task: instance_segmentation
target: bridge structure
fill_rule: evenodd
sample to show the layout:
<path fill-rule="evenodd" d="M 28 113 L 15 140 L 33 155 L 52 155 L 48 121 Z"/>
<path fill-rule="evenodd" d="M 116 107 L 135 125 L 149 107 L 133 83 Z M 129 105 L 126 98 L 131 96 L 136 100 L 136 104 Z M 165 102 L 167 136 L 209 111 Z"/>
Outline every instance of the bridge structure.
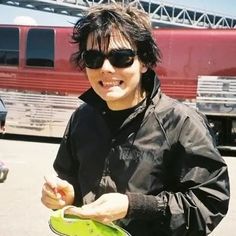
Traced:
<path fill-rule="evenodd" d="M 236 29 L 236 16 L 229 16 L 222 14 L 199 9 L 192 8 L 181 5 L 172 4 L 168 3 L 164 3 L 164 1 L 152 0 L 30 0 L 0 0 L 0 5 L 2 4 L 10 6 L 25 8 L 35 10 L 43 11 L 60 14 L 68 15 L 77 17 L 81 17 L 86 9 L 91 6 L 95 4 L 100 4 L 104 3 L 107 4 L 115 2 L 119 2 L 122 4 L 130 4 L 139 8 L 143 9 L 149 13 L 152 23 L 153 27 L 178 27 L 201 28 L 225 28 Z"/>

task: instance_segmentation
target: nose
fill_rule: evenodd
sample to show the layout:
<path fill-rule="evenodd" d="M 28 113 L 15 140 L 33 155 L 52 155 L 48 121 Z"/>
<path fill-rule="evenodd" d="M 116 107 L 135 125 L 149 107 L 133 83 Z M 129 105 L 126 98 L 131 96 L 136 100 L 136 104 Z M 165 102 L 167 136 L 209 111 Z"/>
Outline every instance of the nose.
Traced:
<path fill-rule="evenodd" d="M 115 71 L 114 67 L 112 65 L 108 59 L 106 57 L 101 68 L 102 72 L 110 72 L 111 73 Z"/>

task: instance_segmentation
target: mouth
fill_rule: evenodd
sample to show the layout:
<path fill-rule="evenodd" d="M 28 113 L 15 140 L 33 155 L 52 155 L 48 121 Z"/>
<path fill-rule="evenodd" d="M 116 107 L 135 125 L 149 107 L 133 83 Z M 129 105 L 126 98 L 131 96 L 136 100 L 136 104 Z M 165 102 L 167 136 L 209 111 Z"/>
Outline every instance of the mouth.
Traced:
<path fill-rule="evenodd" d="M 112 87 L 119 86 L 124 83 L 122 82 L 124 81 L 118 80 L 114 80 L 116 81 L 99 81 L 99 83 L 102 87 L 107 88 Z"/>

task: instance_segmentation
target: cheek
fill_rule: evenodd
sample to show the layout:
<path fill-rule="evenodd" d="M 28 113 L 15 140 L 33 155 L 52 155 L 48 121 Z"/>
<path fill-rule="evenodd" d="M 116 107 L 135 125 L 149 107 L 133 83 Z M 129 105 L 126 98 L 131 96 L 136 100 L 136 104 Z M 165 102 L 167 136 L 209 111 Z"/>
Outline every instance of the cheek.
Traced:
<path fill-rule="evenodd" d="M 98 78 L 98 76 L 95 70 L 92 70 L 88 68 L 86 68 L 86 72 L 87 78 L 91 84 L 93 82 L 97 79 L 95 78 Z"/>
<path fill-rule="evenodd" d="M 127 71 L 127 73 L 123 73 L 123 76 L 119 76 L 123 78 L 124 84 L 125 87 L 129 87 L 131 90 L 139 85 L 141 80 L 141 75 L 139 71 L 135 71 L 131 70 L 133 71 Z"/>
<path fill-rule="evenodd" d="M 139 79 L 141 77 L 142 73 L 143 73 L 141 64 L 137 61 L 135 61 L 133 65 L 131 67 L 124 69 L 123 70 L 123 74 L 125 78 L 126 76 L 126 79 L 133 78 Z"/>

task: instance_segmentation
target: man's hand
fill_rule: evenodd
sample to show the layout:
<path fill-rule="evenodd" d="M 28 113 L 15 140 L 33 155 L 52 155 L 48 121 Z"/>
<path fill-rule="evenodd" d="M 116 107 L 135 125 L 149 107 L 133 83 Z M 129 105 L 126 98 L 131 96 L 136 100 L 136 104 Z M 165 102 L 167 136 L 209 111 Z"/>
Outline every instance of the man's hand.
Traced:
<path fill-rule="evenodd" d="M 52 177 L 45 177 L 45 182 L 42 189 L 42 195 L 41 200 L 43 204 L 47 207 L 51 209 L 59 209 L 67 205 L 71 205 L 73 203 L 74 199 L 74 189 L 72 185 L 66 181 L 54 176 L 50 176 Z"/>
<path fill-rule="evenodd" d="M 77 215 L 82 218 L 87 218 L 98 221 L 104 223 L 109 223 L 111 222 L 125 217 L 128 211 L 128 209 L 129 203 L 128 198 L 125 194 L 115 193 L 109 193 L 103 195 L 98 199 L 92 203 L 85 205 L 80 208 L 76 207 L 69 208 L 69 209 L 65 212 L 70 214 Z"/>

